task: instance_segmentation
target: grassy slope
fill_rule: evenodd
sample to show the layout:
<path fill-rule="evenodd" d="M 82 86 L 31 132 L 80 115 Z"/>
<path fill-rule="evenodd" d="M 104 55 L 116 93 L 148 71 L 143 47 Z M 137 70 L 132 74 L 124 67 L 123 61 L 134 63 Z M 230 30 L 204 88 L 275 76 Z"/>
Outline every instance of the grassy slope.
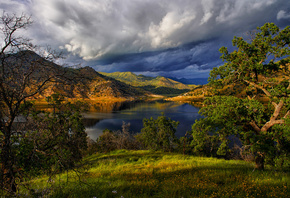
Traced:
<path fill-rule="evenodd" d="M 289 188 L 290 179 L 289 172 L 285 172 L 266 170 L 262 172 L 257 171 L 253 171 L 253 165 L 244 161 L 239 161 L 197 157 L 175 154 L 146 151 L 127 151 L 121 150 L 107 154 L 96 154 L 88 157 L 82 162 L 86 165 L 78 174 L 71 172 L 57 176 L 48 184 L 48 177 L 42 177 L 29 182 L 39 192 L 45 192 L 44 189 L 51 193 L 51 197 L 122 197 L 208 197 L 287 197 L 290 195 Z"/>
<path fill-rule="evenodd" d="M 148 86 L 163 87 L 167 87 L 177 89 L 191 89 L 188 86 L 173 80 L 171 80 L 171 79 L 159 76 L 155 78 L 153 77 L 149 77 L 141 75 L 137 75 L 131 72 L 119 72 L 109 73 L 105 73 L 99 72 L 102 74 L 116 79 L 122 82 L 129 84 L 133 86 Z"/>

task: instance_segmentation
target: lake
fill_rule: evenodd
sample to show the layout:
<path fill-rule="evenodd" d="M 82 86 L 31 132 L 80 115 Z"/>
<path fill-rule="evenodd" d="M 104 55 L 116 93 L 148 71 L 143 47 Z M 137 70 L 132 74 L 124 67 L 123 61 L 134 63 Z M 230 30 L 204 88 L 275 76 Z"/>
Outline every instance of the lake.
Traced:
<path fill-rule="evenodd" d="M 179 121 L 180 123 L 177 129 L 176 136 L 179 137 L 183 136 L 186 132 L 191 130 L 191 127 L 195 120 L 200 118 L 201 116 L 198 114 L 199 108 L 187 103 L 180 103 L 161 100 L 163 101 L 154 101 L 146 102 L 142 101 L 134 102 L 120 102 L 116 103 L 110 102 L 100 102 L 94 104 L 94 109 L 84 114 L 84 122 L 88 136 L 92 139 L 95 140 L 102 134 L 104 129 L 108 129 L 114 131 L 122 129 L 123 122 L 130 123 L 130 132 L 135 133 L 140 132 L 143 127 L 143 119 L 152 117 L 156 119 L 157 117 L 162 115 L 163 112 L 166 117 L 170 117 L 172 120 Z"/>

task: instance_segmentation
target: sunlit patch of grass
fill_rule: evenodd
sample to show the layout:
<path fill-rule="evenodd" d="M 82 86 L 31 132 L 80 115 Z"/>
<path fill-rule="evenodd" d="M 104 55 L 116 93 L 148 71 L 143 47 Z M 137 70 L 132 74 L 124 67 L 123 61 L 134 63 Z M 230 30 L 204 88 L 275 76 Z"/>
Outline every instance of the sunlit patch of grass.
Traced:
<path fill-rule="evenodd" d="M 212 158 L 197 157 L 177 154 L 147 151 L 132 151 L 120 150 L 106 154 L 97 154 L 89 156 L 83 160 L 79 173 L 72 171 L 58 175 L 48 182 L 48 177 L 45 176 L 29 181 L 32 187 L 36 189 L 45 189 L 50 191 L 50 197 L 122 197 L 223 197 L 289 197 L 289 184 L 290 180 L 289 173 L 269 170 L 262 171 L 253 171 L 253 164 L 243 161 L 227 160 Z M 27 193 L 23 188 L 22 193 Z"/>

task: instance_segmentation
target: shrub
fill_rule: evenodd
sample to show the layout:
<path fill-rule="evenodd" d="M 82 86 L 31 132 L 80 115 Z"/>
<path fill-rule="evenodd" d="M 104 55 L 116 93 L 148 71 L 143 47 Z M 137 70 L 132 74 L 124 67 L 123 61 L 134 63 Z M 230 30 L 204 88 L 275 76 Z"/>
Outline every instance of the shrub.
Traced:
<path fill-rule="evenodd" d="M 136 150 L 140 148 L 140 145 L 135 138 L 134 135 L 129 132 L 130 124 L 131 123 L 127 123 L 123 122 L 122 129 L 121 131 L 111 131 L 107 129 L 103 131 L 103 134 L 98 138 L 96 142 L 96 146 L 97 152 L 109 152 L 115 150 L 123 149 L 132 150 Z"/>
<path fill-rule="evenodd" d="M 148 149 L 157 150 L 169 151 L 171 152 L 176 147 L 178 143 L 178 139 L 175 135 L 176 129 L 179 123 L 179 122 L 171 120 L 171 119 L 166 117 L 163 115 L 155 119 L 152 118 L 143 120 L 143 128 L 141 129 L 141 133 L 137 135 L 137 138 L 144 148 Z"/>

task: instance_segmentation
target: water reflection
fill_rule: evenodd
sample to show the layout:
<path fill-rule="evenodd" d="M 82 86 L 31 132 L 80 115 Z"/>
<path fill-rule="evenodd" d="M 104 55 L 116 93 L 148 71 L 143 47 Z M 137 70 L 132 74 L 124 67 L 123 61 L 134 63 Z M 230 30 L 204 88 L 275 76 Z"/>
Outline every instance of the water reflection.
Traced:
<path fill-rule="evenodd" d="M 200 115 L 198 114 L 199 108 L 189 104 L 185 103 L 180 103 L 165 101 L 160 101 L 142 102 L 126 102 L 120 103 L 100 102 L 94 103 L 93 108 L 88 112 L 84 116 L 84 123 L 86 127 L 86 132 L 88 133 L 89 137 L 95 140 L 101 135 L 104 129 L 117 130 L 121 130 L 123 122 L 131 123 L 130 130 L 134 133 L 140 132 L 140 131 L 143 126 L 143 119 L 152 117 L 156 119 L 158 116 L 162 115 L 162 112 L 173 120 L 181 122 L 178 127 L 176 135 L 179 137 L 184 135 L 186 132 L 191 130 L 191 126 L 196 119 L 200 118 Z"/>

